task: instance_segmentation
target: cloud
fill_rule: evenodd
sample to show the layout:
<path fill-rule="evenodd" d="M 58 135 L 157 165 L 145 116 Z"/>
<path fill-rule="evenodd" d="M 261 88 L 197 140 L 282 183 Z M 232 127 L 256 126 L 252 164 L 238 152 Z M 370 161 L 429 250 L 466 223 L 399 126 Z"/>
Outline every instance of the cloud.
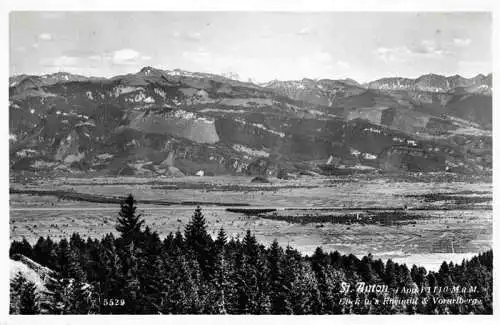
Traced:
<path fill-rule="evenodd" d="M 126 48 L 118 50 L 115 51 L 102 53 L 100 54 L 97 53 L 86 56 L 86 60 L 87 59 L 95 64 L 96 62 L 100 62 L 104 64 L 121 65 L 139 65 L 146 61 L 153 59 L 151 56 L 143 54 L 133 49 Z"/>
<path fill-rule="evenodd" d="M 471 39 L 469 38 L 454 38 L 453 41 L 454 44 L 459 47 L 466 47 L 470 45 L 471 41 Z"/>
<path fill-rule="evenodd" d="M 140 63 L 142 61 L 146 61 L 151 59 L 151 57 L 144 55 L 137 51 L 132 49 L 127 48 L 112 52 L 111 55 L 105 54 L 103 59 L 107 59 L 111 56 L 111 62 L 116 65 L 127 65 Z"/>
<path fill-rule="evenodd" d="M 132 49 L 120 49 L 122 50 L 118 50 L 113 53 L 113 60 L 116 62 L 126 61 L 133 60 L 137 59 L 140 55 L 140 53 Z"/>
<path fill-rule="evenodd" d="M 42 33 L 38 35 L 38 39 L 42 41 L 51 41 L 53 38 L 52 34 L 48 33 Z"/>
<path fill-rule="evenodd" d="M 433 40 L 422 40 L 420 44 L 416 46 L 411 47 L 410 50 L 411 54 L 416 55 L 421 55 L 429 57 L 441 57 L 451 55 L 454 53 L 447 49 L 440 44 Z"/>
<path fill-rule="evenodd" d="M 380 47 L 373 51 L 381 60 L 385 62 L 406 61 L 411 59 L 420 58 L 427 58 L 432 59 L 445 57 L 454 55 L 454 52 L 444 47 L 440 44 L 433 40 L 422 40 L 421 42 L 415 45 L 409 46 L 397 46 L 389 48 L 385 47 Z"/>
<path fill-rule="evenodd" d="M 379 58 L 380 59 L 385 62 L 389 62 L 398 61 L 410 55 L 410 50 L 406 47 L 403 46 L 399 47 L 395 47 L 391 48 L 381 47 L 377 48 L 374 52 Z"/>

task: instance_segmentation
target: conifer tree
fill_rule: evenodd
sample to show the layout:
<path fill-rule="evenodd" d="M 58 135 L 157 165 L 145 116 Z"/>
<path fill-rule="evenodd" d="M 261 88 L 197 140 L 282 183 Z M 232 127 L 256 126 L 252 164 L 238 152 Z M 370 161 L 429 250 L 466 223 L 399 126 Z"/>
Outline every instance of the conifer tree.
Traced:
<path fill-rule="evenodd" d="M 44 305 L 45 305 L 49 314 L 64 314 L 66 310 L 66 307 L 64 299 L 65 298 L 64 294 L 65 294 L 64 290 L 63 285 L 68 279 L 53 279 L 45 282 L 45 286 L 46 290 L 53 293 L 48 300 L 49 301 L 44 301 Z"/>
<path fill-rule="evenodd" d="M 286 296 L 288 289 L 285 284 L 283 280 L 283 250 L 276 239 L 274 239 L 270 247 L 269 252 L 269 265 L 270 295 L 272 310 L 272 314 L 284 314 L 290 311 L 291 307 L 287 302 Z"/>
<path fill-rule="evenodd" d="M 175 234 L 173 241 L 173 246 L 179 251 L 183 251 L 184 249 L 185 244 L 185 240 L 180 230 L 181 229 L 178 229 Z"/>
<path fill-rule="evenodd" d="M 375 273 L 372 268 L 372 262 L 371 257 L 368 256 L 364 256 L 361 260 L 360 267 L 359 271 L 360 271 L 363 281 L 369 284 L 373 284 L 376 278 Z"/>
<path fill-rule="evenodd" d="M 272 306 L 271 301 L 269 297 L 269 295 L 264 292 L 260 292 L 257 298 L 257 306 L 255 311 L 254 314 L 261 315 L 271 314 L 272 310 Z"/>
<path fill-rule="evenodd" d="M 251 232 L 250 230 L 247 230 L 242 242 L 244 251 L 248 258 L 249 258 L 249 262 L 254 265 L 255 265 L 259 252 L 259 247 L 257 241 L 255 237 Z"/>
<path fill-rule="evenodd" d="M 62 278 L 66 278 L 70 277 L 69 273 L 70 261 L 70 247 L 68 242 L 66 238 L 64 238 L 59 242 L 57 252 L 57 259 L 58 269 L 61 273 Z"/>
<path fill-rule="evenodd" d="M 81 264 L 80 250 L 75 246 L 69 248 L 68 263 L 66 272 L 68 278 L 63 280 L 61 296 L 57 298 L 59 299 L 64 307 L 62 312 L 73 314 L 89 314 L 89 303 L 88 299 L 89 291 L 89 285 L 87 282 L 87 276 Z"/>
<path fill-rule="evenodd" d="M 379 278 L 383 280 L 384 278 L 385 270 L 385 266 L 381 259 L 377 259 L 373 264 L 373 270 Z"/>
<path fill-rule="evenodd" d="M 321 247 L 317 247 L 314 253 L 311 258 L 311 262 L 313 270 L 313 271 L 318 272 L 320 269 L 325 267 L 327 263 L 326 259 L 327 255 L 326 255 Z"/>
<path fill-rule="evenodd" d="M 190 222 L 186 225 L 184 233 L 186 247 L 195 257 L 204 276 L 209 277 L 210 269 L 213 264 L 213 258 L 210 253 L 212 247 L 213 241 L 207 230 L 205 217 L 203 216 L 201 208 L 198 206 L 195 211 Z"/>
<path fill-rule="evenodd" d="M 151 232 L 147 226 L 143 236 L 143 253 L 139 260 L 139 281 L 141 285 L 141 296 L 139 302 L 141 306 L 141 313 L 151 314 L 159 312 L 162 294 L 164 290 L 164 275 L 166 270 L 162 256 L 162 243 L 157 233 L 155 232 Z"/>
<path fill-rule="evenodd" d="M 206 313 L 255 314 L 334 314 L 345 313 L 368 314 L 415 313 L 492 314 L 493 285 L 492 272 L 492 250 L 459 264 L 444 262 L 438 272 L 428 272 L 422 267 L 414 266 L 409 270 L 406 264 L 398 264 L 389 259 L 385 265 L 380 259 L 375 261 L 370 254 L 360 259 L 353 255 L 341 255 L 337 252 L 325 253 L 319 246 L 311 257 L 303 256 L 292 247 L 282 248 L 275 239 L 269 248 L 259 245 L 254 235 L 249 230 L 241 241 L 239 237 L 228 240 L 225 231 L 221 228 L 214 242 L 208 233 L 206 222 L 198 206 L 183 235 L 178 229 L 175 236 L 171 233 L 162 243 L 158 234 L 147 227 L 142 231 L 142 220 L 138 217 L 131 224 L 126 216 L 136 214 L 133 199 L 129 205 L 123 203 L 123 222 L 116 227 L 121 229 L 121 237 L 115 238 L 111 233 L 100 239 L 83 239 L 75 232 L 69 241 L 65 239 L 57 242 L 41 237 L 32 250 L 27 242 L 11 242 L 10 254 L 32 254 L 34 260 L 58 272 L 62 279 L 58 282 L 56 275 L 43 276 L 45 289 L 54 293 L 52 299 L 43 294 L 43 312 L 77 314 L 97 312 L 102 313 L 159 313 L 192 314 Z M 410 307 L 391 305 L 356 305 L 349 307 L 338 304 L 341 297 L 371 299 L 375 294 L 356 293 L 354 289 L 347 295 L 340 294 L 340 283 L 345 282 L 352 284 L 358 281 L 377 283 L 383 281 L 391 287 L 402 286 L 477 286 L 478 292 L 464 294 L 464 298 L 478 298 L 482 303 L 475 305 L 450 305 L 436 304 L 433 300 Z M 29 314 L 41 312 L 36 286 L 19 273 L 11 280 L 9 309 L 12 314 L 24 313 Z M 101 298 L 125 298 L 126 306 L 95 309 L 92 302 L 97 292 Z M 452 294 L 438 293 L 422 294 L 428 297 L 451 298 Z"/>
<path fill-rule="evenodd" d="M 254 280 L 251 284 L 256 292 L 255 297 L 251 299 L 252 303 L 254 301 L 256 302 L 251 304 L 255 306 L 251 311 L 251 313 L 262 314 L 268 314 L 272 313 L 272 305 L 270 289 L 270 266 L 266 254 L 264 247 L 257 247 L 257 255 L 255 259 L 255 264 L 250 264 L 248 269 L 251 273 Z"/>
<path fill-rule="evenodd" d="M 213 312 L 216 314 L 227 314 L 227 300 L 229 288 L 229 283 L 227 266 L 226 261 L 224 257 L 224 248 L 217 253 L 215 260 L 214 270 L 213 289 L 214 300 L 213 305 Z"/>
<path fill-rule="evenodd" d="M 21 254 L 29 258 L 32 258 L 32 249 L 33 249 L 24 236 L 21 242 L 15 241 L 12 242 L 10 248 L 9 252 L 9 256 L 11 257 L 15 254 Z"/>
<path fill-rule="evenodd" d="M 75 232 L 71 235 L 69 243 L 71 245 L 69 246 L 75 248 L 80 252 L 84 250 L 85 246 L 85 241 L 81 238 L 80 234 Z"/>
<path fill-rule="evenodd" d="M 227 242 L 227 235 L 223 228 L 221 227 L 219 231 L 216 239 L 214 243 L 218 251 L 219 251 L 223 248 L 224 248 Z"/>
<path fill-rule="evenodd" d="M 37 242 L 33 248 L 33 259 L 37 262 L 42 264 L 50 268 L 54 268 L 56 263 L 57 257 L 54 244 L 50 237 L 46 238 L 40 237 Z"/>
<path fill-rule="evenodd" d="M 312 270 L 307 268 L 307 264 L 298 262 L 300 263 L 289 264 L 285 269 L 285 276 L 291 280 L 289 294 L 287 298 L 290 302 L 293 314 L 308 314 L 311 310 L 311 299 L 312 301 L 311 292 L 314 285 L 312 279 Z"/>
<path fill-rule="evenodd" d="M 246 255 L 242 252 L 238 252 L 235 259 L 235 270 L 232 281 L 234 284 L 236 289 L 233 298 L 233 306 L 232 313 L 237 314 L 247 314 L 251 308 L 252 304 L 252 293 L 255 293 L 255 288 L 253 284 L 255 277 L 253 273 L 249 267 L 248 259 Z"/>
<path fill-rule="evenodd" d="M 120 232 L 121 236 L 127 245 L 139 238 L 144 221 L 141 214 L 137 214 L 136 211 L 135 201 L 131 193 L 120 205 L 121 207 L 117 221 L 116 229 Z"/>
<path fill-rule="evenodd" d="M 21 289 L 20 296 L 20 314 L 27 315 L 32 315 L 40 313 L 39 302 L 39 297 L 37 293 L 37 289 L 35 284 L 30 281 L 26 281 Z"/>
<path fill-rule="evenodd" d="M 390 287 L 394 287 L 397 285 L 396 278 L 396 270 L 395 263 L 390 259 L 388 259 L 386 263 L 385 270 L 385 275 L 384 282 Z"/>
<path fill-rule="evenodd" d="M 20 309 L 21 305 L 20 301 L 21 293 L 27 281 L 23 274 L 19 271 L 15 276 L 10 282 L 10 314 L 19 314 L 21 313 Z"/>
<path fill-rule="evenodd" d="M 196 269 L 197 262 L 195 261 L 190 265 L 186 260 L 183 255 L 174 256 L 172 265 L 173 269 L 171 273 L 171 279 L 170 283 L 166 288 L 161 305 L 161 311 L 165 314 L 195 314 L 200 313 L 202 306 L 200 306 L 199 287 L 199 283 L 196 276 L 193 277 L 193 273 L 197 273 L 192 269 Z"/>
<path fill-rule="evenodd" d="M 80 283 L 86 282 L 86 274 L 82 267 L 81 263 L 80 262 L 81 258 L 80 257 L 80 252 L 76 249 L 78 248 L 72 248 L 69 250 L 68 263 L 67 276 L 74 279 Z"/>

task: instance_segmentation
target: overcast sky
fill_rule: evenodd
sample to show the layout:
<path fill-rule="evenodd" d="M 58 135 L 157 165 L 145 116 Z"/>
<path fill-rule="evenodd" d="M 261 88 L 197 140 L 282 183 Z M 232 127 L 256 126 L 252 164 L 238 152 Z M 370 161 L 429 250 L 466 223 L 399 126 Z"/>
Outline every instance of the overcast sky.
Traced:
<path fill-rule="evenodd" d="M 211 12 L 199 13 L 193 12 L 77 13 L 43 13 L 15 12 L 10 14 L 10 74 L 42 74 L 63 71 L 85 75 L 106 76 L 135 72 L 146 66 L 168 69 L 180 68 L 185 70 L 218 73 L 237 72 L 242 80 L 268 81 L 274 79 L 286 80 L 308 78 L 352 78 L 362 82 L 390 76 L 413 77 L 428 73 L 451 75 L 458 74 L 468 77 L 481 73 L 486 74 L 492 71 L 491 38 L 491 15 L 484 13 L 305 13 L 278 13 L 246 12 L 231 13 Z"/>

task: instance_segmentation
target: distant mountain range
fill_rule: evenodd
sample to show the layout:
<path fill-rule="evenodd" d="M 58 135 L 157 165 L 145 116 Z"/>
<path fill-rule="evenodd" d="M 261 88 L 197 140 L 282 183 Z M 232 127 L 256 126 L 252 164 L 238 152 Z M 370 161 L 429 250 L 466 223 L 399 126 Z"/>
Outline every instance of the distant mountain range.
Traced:
<path fill-rule="evenodd" d="M 479 74 L 472 78 L 465 78 L 458 75 L 447 77 L 441 75 L 431 74 L 427 74 L 415 79 L 401 78 L 385 78 L 370 82 L 365 85 L 369 89 L 392 90 L 420 91 L 445 93 L 449 92 L 454 93 L 458 91 L 470 93 L 491 93 L 492 81 L 492 74 L 487 75 Z"/>
<path fill-rule="evenodd" d="M 425 75 L 416 79 L 386 78 L 363 84 L 350 79 L 336 80 L 323 79 L 319 80 L 274 81 L 264 84 L 242 82 L 219 75 L 178 70 L 163 70 L 146 67 L 135 73 L 106 78 L 87 77 L 65 73 L 38 76 L 20 75 L 9 78 L 10 165 L 12 174 L 29 173 L 52 176 L 73 174 L 174 176 L 189 175 L 202 171 L 204 175 L 229 174 L 274 175 L 328 173 L 435 171 L 481 174 L 491 172 L 492 77 L 481 75 L 469 79 L 458 76 Z"/>

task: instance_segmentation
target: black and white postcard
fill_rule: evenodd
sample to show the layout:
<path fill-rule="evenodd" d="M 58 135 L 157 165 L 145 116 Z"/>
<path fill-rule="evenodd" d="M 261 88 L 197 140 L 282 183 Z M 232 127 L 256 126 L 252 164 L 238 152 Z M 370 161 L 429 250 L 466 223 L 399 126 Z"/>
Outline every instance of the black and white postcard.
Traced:
<path fill-rule="evenodd" d="M 275 10 L 119 10 L 112 10 L 13 10 L 8 13 L 8 108 L 8 156 L 8 203 L 3 226 L 9 229 L 5 278 L 9 277 L 9 301 L 1 302 L 10 315 L 216 315 L 331 315 L 333 323 L 338 315 L 493 315 L 493 10 L 403 11 Z"/>

